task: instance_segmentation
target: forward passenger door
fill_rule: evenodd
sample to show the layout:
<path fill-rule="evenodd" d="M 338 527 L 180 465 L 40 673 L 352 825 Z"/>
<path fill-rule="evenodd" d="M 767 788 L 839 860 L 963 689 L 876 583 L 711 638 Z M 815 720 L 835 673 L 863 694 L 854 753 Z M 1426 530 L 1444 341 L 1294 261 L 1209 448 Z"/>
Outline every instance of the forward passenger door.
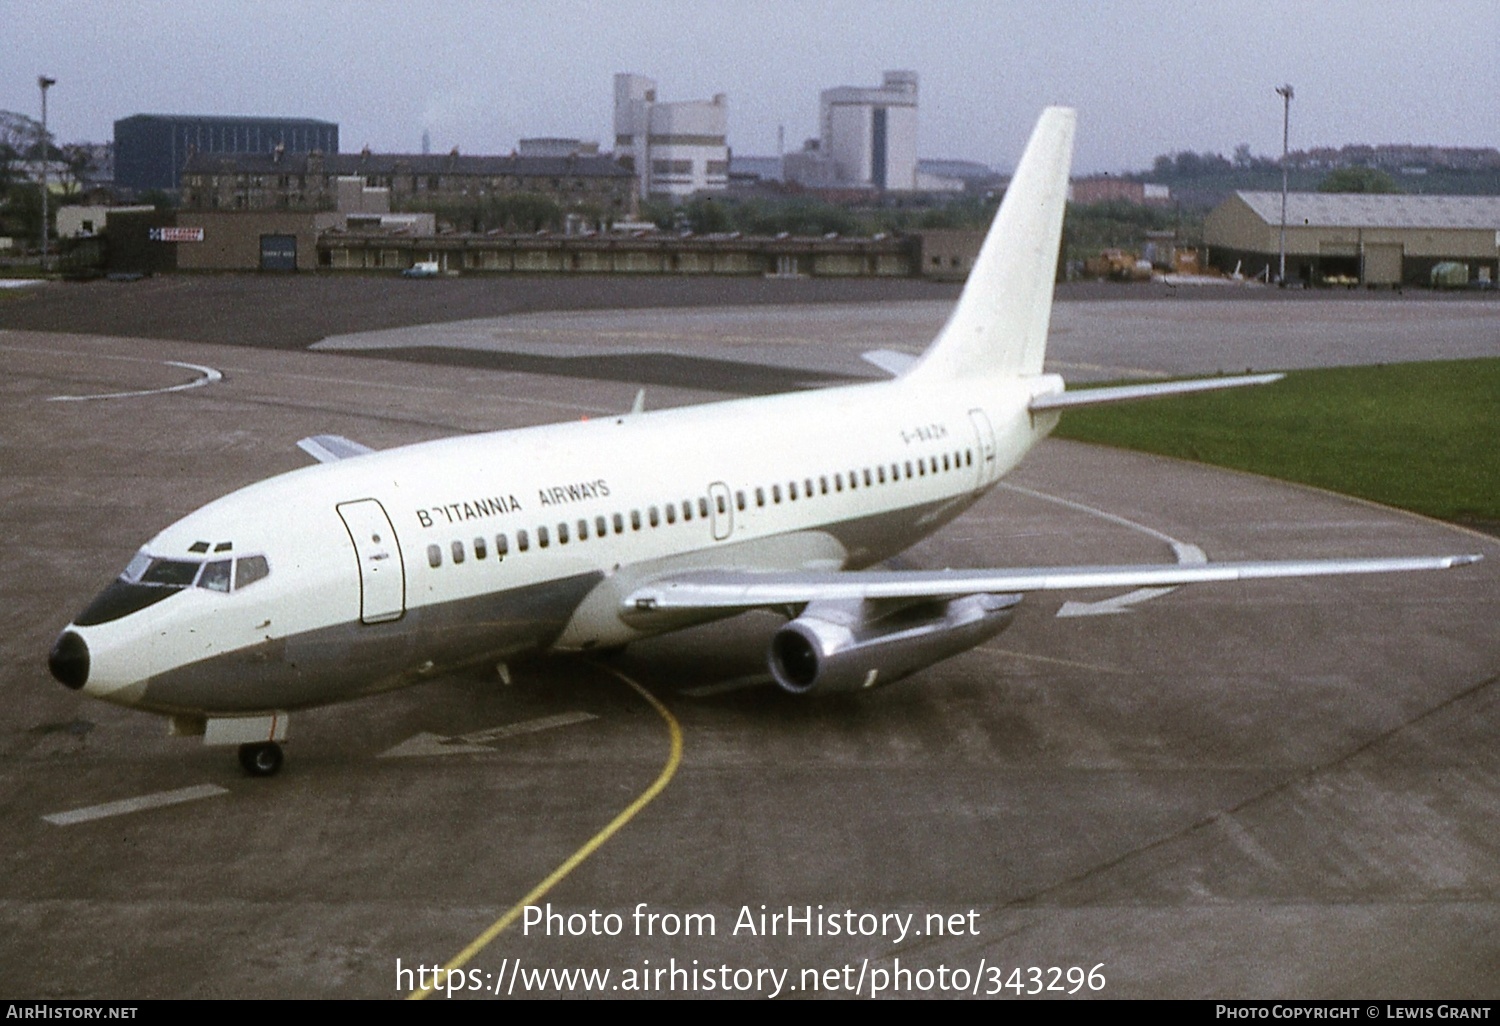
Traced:
<path fill-rule="evenodd" d="M 339 504 L 336 508 L 347 529 L 357 557 L 361 588 L 361 620 L 367 625 L 398 620 L 404 615 L 405 593 L 404 562 L 397 537 L 388 515 L 377 499 L 363 499 Z"/>

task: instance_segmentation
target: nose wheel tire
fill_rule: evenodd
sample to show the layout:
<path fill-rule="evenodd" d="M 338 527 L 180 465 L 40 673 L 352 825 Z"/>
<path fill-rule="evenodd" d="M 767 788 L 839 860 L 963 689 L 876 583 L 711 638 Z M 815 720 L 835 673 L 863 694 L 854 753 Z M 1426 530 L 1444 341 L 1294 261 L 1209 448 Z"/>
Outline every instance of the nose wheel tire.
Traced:
<path fill-rule="evenodd" d="M 269 777 L 277 774 L 283 765 L 284 757 L 281 746 L 273 741 L 241 745 L 238 752 L 240 764 L 247 774 L 254 777 Z"/>

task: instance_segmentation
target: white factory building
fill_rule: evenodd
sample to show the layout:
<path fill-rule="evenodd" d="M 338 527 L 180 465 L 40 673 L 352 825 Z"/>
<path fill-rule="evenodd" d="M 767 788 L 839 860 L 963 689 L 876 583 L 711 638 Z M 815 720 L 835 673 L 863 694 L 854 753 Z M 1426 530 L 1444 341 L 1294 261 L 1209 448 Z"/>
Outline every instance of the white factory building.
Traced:
<path fill-rule="evenodd" d="M 886 71 L 881 86 L 873 88 L 843 86 L 825 90 L 820 95 L 820 156 L 833 162 L 839 185 L 869 186 L 881 190 L 911 191 L 917 188 L 918 75 L 910 71 Z"/>
<path fill-rule="evenodd" d="M 657 101 L 657 82 L 642 75 L 622 73 L 615 75 L 614 123 L 616 157 L 636 174 L 639 195 L 684 198 L 699 192 L 725 190 L 728 181 L 727 102 L 723 93 L 710 100 L 663 103 Z"/>

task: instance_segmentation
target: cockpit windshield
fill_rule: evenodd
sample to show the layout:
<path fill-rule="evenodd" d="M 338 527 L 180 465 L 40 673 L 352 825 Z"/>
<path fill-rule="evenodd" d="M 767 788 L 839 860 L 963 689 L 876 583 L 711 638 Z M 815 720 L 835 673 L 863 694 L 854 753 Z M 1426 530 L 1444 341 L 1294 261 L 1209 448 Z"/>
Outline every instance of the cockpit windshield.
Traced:
<path fill-rule="evenodd" d="M 74 622 L 80 626 L 89 626 L 115 620 L 153 605 L 177 593 L 193 587 L 226 594 L 238 591 L 268 576 L 270 572 L 268 560 L 262 555 L 200 560 L 157 557 L 142 549 L 133 558 L 115 582 L 105 589 Z"/>
<path fill-rule="evenodd" d="M 125 584 L 181 589 L 194 586 L 208 590 L 226 593 L 245 587 L 269 575 L 267 558 L 259 555 L 204 561 L 157 557 L 142 550 L 135 555 L 118 579 Z"/>

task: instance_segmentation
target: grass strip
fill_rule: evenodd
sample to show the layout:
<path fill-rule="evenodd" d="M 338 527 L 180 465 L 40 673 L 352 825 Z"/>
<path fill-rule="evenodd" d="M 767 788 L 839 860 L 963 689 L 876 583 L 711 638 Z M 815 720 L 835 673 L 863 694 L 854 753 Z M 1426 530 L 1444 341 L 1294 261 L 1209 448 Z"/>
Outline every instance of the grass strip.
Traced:
<path fill-rule="evenodd" d="M 1272 385 L 1065 412 L 1056 433 L 1059 437 L 1146 451 L 1304 483 L 1449 520 L 1486 526 L 1500 525 L 1500 359 L 1476 359 L 1296 371 Z"/>

